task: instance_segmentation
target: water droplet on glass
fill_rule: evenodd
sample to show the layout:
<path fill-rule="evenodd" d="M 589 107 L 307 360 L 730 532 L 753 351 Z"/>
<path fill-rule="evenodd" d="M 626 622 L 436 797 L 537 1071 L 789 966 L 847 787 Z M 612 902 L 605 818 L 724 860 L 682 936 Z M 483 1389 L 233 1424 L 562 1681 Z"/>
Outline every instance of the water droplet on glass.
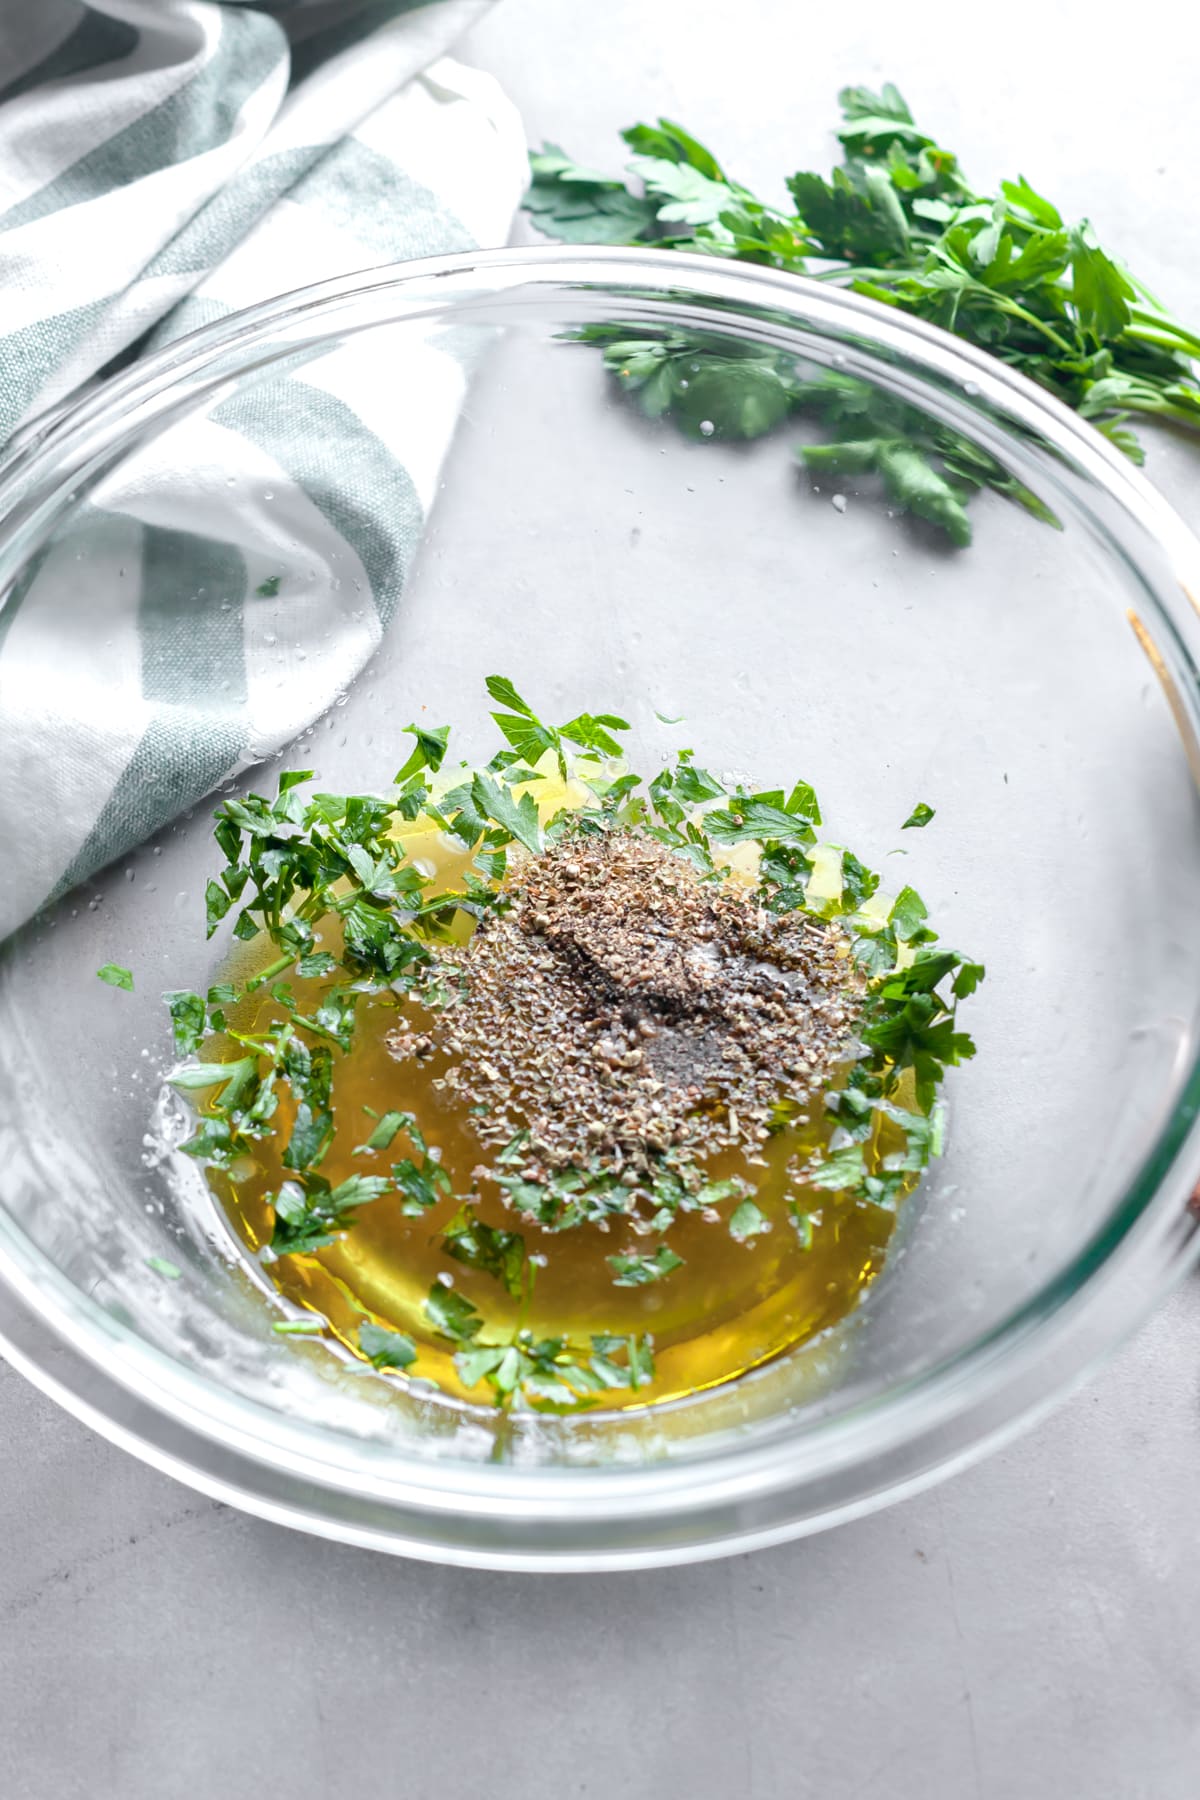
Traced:
<path fill-rule="evenodd" d="M 698 429 L 702 436 L 709 437 L 713 435 L 715 428 L 714 423 L 710 420 L 704 420 L 700 422 Z"/>
<path fill-rule="evenodd" d="M 846 496 L 839 494 L 832 495 L 831 504 L 840 514 L 846 511 L 848 502 Z"/>
<path fill-rule="evenodd" d="M 976 382 L 968 380 L 963 385 L 963 391 L 969 397 L 974 397 L 978 396 L 981 390 Z"/>

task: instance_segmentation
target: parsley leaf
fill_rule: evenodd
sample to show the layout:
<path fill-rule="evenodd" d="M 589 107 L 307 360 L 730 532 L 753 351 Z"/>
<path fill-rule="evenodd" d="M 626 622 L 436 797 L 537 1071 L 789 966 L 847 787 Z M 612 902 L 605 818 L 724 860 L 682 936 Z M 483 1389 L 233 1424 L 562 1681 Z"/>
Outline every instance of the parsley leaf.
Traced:
<path fill-rule="evenodd" d="M 427 728 L 412 724 L 404 728 L 405 732 L 413 735 L 416 741 L 412 752 L 394 778 L 394 786 L 401 787 L 414 775 L 426 767 L 435 772 L 441 768 L 447 751 L 450 727 Z"/>
<path fill-rule="evenodd" d="M 359 1348 L 376 1369 L 405 1369 L 417 1360 L 417 1349 L 412 1339 L 406 1335 L 368 1321 L 359 1326 Z"/>
<path fill-rule="evenodd" d="M 683 1259 L 667 1246 L 662 1244 L 653 1254 L 630 1253 L 611 1255 L 605 1259 L 614 1273 L 614 1285 L 620 1287 L 632 1287 L 645 1285 L 658 1281 L 675 1269 L 683 1266 Z"/>
<path fill-rule="evenodd" d="M 922 801 L 916 805 L 900 829 L 924 828 L 935 818 L 935 810 Z"/>
<path fill-rule="evenodd" d="M 163 997 L 168 1006 L 173 1028 L 175 1047 L 181 1057 L 191 1056 L 198 1050 L 206 1034 L 208 1019 L 206 1003 L 200 995 L 187 991 L 166 992 Z"/>
<path fill-rule="evenodd" d="M 436 1332 L 458 1343 L 469 1343 L 482 1328 L 482 1319 L 471 1303 L 454 1289 L 439 1282 L 434 1284 L 424 1304 L 426 1313 Z"/>
<path fill-rule="evenodd" d="M 927 910 L 919 894 L 907 885 L 902 889 L 891 910 L 890 923 L 898 939 L 903 942 L 911 940 L 922 928 L 927 915 Z"/>
<path fill-rule="evenodd" d="M 415 1123 L 414 1116 L 410 1113 L 399 1111 L 389 1111 L 381 1116 L 364 1145 L 358 1147 L 360 1151 L 379 1151 L 388 1149 L 400 1131 L 406 1129 Z"/>
<path fill-rule="evenodd" d="M 100 980 L 111 986 L 127 991 L 134 991 L 134 979 L 132 974 L 127 968 L 108 962 L 97 971 L 97 975 Z"/>
<path fill-rule="evenodd" d="M 811 1185 L 820 1189 L 835 1190 L 854 1187 L 864 1180 L 866 1173 L 862 1144 L 852 1143 L 832 1152 L 826 1156 L 818 1168 L 809 1174 L 808 1178 Z"/>
<path fill-rule="evenodd" d="M 962 963 L 954 980 L 952 990 L 956 999 L 965 999 L 975 992 L 980 983 L 984 979 L 986 971 L 983 964 L 969 961 Z"/>
<path fill-rule="evenodd" d="M 448 1254 L 460 1263 L 488 1274 L 495 1278 L 513 1298 L 521 1297 L 526 1258 L 524 1239 L 517 1233 L 489 1226 L 464 1207 L 444 1229 L 443 1242 Z"/>
<path fill-rule="evenodd" d="M 516 802 L 510 790 L 482 772 L 477 772 L 471 782 L 471 798 L 479 813 L 492 820 L 533 854 L 538 854 L 544 847 L 536 802 L 527 792 Z"/>
<path fill-rule="evenodd" d="M 736 1241 L 741 1242 L 771 1230 L 770 1224 L 760 1209 L 752 1200 L 746 1199 L 735 1210 L 729 1219 L 729 1233 Z"/>
<path fill-rule="evenodd" d="M 621 244 L 636 241 L 653 230 L 657 208 L 653 202 L 630 193 L 622 182 L 580 167 L 555 145 L 546 144 L 541 151 L 530 154 L 533 183 L 523 203 L 537 226 L 547 234 L 569 242 Z"/>
<path fill-rule="evenodd" d="M 354 1224 L 354 1207 L 373 1202 L 389 1191 L 390 1183 L 383 1177 L 352 1176 L 335 1187 L 319 1175 L 309 1174 L 302 1185 L 297 1181 L 285 1181 L 272 1199 L 275 1221 L 269 1254 L 270 1258 L 296 1254 L 309 1254 L 335 1241 L 338 1235 Z"/>
<path fill-rule="evenodd" d="M 418 1216 L 433 1209 L 450 1190 L 450 1178 L 434 1157 L 426 1154 L 420 1164 L 410 1159 L 404 1159 L 392 1165 L 391 1174 L 397 1190 L 401 1196 L 401 1209 L 406 1216 Z"/>

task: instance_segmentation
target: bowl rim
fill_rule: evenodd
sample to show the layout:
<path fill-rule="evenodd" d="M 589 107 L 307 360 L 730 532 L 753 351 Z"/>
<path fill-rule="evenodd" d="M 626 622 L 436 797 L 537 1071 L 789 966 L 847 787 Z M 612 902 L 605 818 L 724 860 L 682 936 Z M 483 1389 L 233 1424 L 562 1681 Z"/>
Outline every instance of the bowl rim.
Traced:
<path fill-rule="evenodd" d="M 0 1349 L 39 1386 L 106 1436 L 192 1485 L 292 1526 L 411 1555 L 495 1567 L 633 1567 L 735 1552 L 853 1517 L 945 1475 L 1047 1408 L 1122 1340 L 1200 1257 L 1200 1220 L 1188 1208 L 1200 1171 L 1200 1052 L 1181 1079 L 1176 1100 L 1120 1202 L 1072 1260 L 995 1326 L 909 1381 L 767 1444 L 725 1444 L 706 1457 L 628 1467 L 511 1469 L 460 1462 L 408 1462 L 389 1445 L 386 1470 L 342 1469 L 315 1445 L 349 1441 L 278 1414 L 165 1355 L 73 1287 L 0 1209 Z M 371 268 L 289 292 L 209 323 L 28 423 L 0 465 L 0 579 L 73 485 L 140 427 L 193 408 L 252 363 L 254 349 L 270 339 L 279 357 L 387 322 L 492 307 L 529 288 L 627 290 L 655 303 L 707 303 L 726 310 L 729 324 L 768 308 L 792 326 L 843 337 L 858 325 L 873 357 L 894 349 L 928 382 L 965 388 L 1009 425 L 1044 439 L 1087 483 L 1102 488 L 1159 549 L 1179 586 L 1182 622 L 1200 609 L 1200 544 L 1171 507 L 1113 445 L 1051 395 L 972 345 L 839 286 L 758 266 L 660 249 L 551 246 L 472 252 Z M 1200 682 L 1190 678 L 1183 701 L 1193 727 L 1200 723 Z M 56 1346 L 58 1371 L 46 1367 L 46 1343 Z"/>

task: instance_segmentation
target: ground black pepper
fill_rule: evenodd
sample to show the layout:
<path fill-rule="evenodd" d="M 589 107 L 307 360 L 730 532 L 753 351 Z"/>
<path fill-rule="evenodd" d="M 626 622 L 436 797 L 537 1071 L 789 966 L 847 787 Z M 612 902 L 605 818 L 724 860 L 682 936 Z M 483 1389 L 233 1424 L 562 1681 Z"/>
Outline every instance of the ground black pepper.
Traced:
<path fill-rule="evenodd" d="M 835 1063 L 851 1054 L 864 988 L 840 925 L 765 911 L 751 886 L 733 876 L 715 883 L 643 830 L 633 827 L 567 837 L 515 868 L 509 878 L 510 910 L 485 917 L 467 943 L 440 953 L 440 979 L 449 997 L 426 1033 L 394 1032 L 389 1047 L 397 1057 L 437 1050 L 449 1058 L 444 1080 L 489 1109 L 474 1119 L 481 1144 L 496 1151 L 527 1129 L 521 1174 L 532 1182 L 574 1166 L 613 1173 L 633 1191 L 665 1154 L 675 1167 L 701 1169 L 714 1155 L 738 1148 L 753 1162 L 782 1103 L 797 1112 L 828 1087 Z"/>

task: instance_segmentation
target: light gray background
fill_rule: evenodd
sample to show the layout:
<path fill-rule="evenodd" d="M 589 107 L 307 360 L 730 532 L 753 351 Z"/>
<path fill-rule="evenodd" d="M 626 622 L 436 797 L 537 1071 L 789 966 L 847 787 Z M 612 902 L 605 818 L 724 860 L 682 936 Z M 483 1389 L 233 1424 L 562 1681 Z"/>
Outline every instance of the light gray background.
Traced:
<path fill-rule="evenodd" d="M 253 1794 L 319 1800 L 332 1791 L 558 1800 L 572 1797 L 913 1800 L 1194 1800 L 1200 1785 L 1200 1284 L 1193 1279 L 1085 1393 L 1017 1444 L 935 1493 L 820 1539 L 696 1569 L 600 1578 L 491 1576 L 398 1563 L 288 1534 L 191 1495 L 95 1439 L 0 1365 L 0 1787 L 6 1800 L 236 1800 Z M 616 165 L 616 127 L 662 110 L 698 131 L 748 183 L 776 192 L 786 169 L 826 165 L 837 86 L 891 77 L 982 186 L 1020 170 L 1109 241 L 1187 318 L 1200 318 L 1200 251 L 1195 233 L 1194 79 L 1200 24 L 1138 29 L 1115 1 L 1009 0 L 1001 10 L 942 0 L 813 9 L 790 0 L 505 0 L 465 47 L 468 58 L 498 74 L 523 110 L 531 139 L 555 138 L 586 159 Z M 1161 437 L 1152 443 L 1151 475 L 1200 529 L 1200 454 Z"/>

